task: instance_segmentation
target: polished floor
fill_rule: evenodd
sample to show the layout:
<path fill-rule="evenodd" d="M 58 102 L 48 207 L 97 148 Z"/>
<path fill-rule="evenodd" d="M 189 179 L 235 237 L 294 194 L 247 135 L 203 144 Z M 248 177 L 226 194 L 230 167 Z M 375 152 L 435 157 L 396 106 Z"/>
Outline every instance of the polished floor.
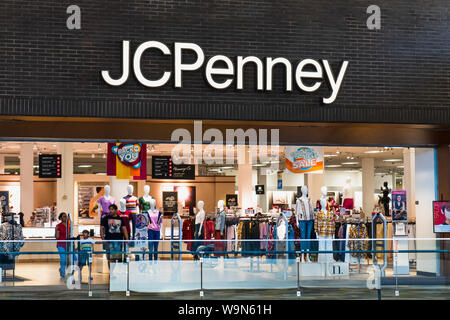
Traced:
<path fill-rule="evenodd" d="M 109 292 L 109 274 L 106 267 L 101 268 L 98 266 L 93 268 L 91 286 L 92 296 L 89 298 L 88 269 L 84 268 L 82 274 L 82 283 L 80 289 L 69 289 L 64 279 L 61 279 L 58 273 L 59 264 L 55 262 L 32 262 L 16 264 L 15 281 L 11 281 L 13 273 L 9 270 L 0 285 L 0 299 L 141 299 L 164 300 L 168 299 L 193 300 L 237 299 L 286 300 L 333 299 L 344 300 L 362 299 L 374 300 L 378 299 L 378 290 L 369 290 L 366 286 L 366 280 L 368 276 L 363 267 L 361 273 L 355 272 L 350 279 L 327 281 L 301 281 L 300 288 L 301 296 L 297 297 L 297 288 L 287 289 L 250 290 L 246 289 L 232 290 L 204 290 L 204 298 L 200 297 L 199 291 L 189 291 L 165 293 L 141 293 L 131 292 L 128 298 L 124 292 Z M 450 299 L 450 286 L 440 285 L 428 285 L 398 286 L 399 296 L 395 296 L 396 286 L 383 286 L 381 293 L 381 299 L 419 299 L 446 300 Z"/>

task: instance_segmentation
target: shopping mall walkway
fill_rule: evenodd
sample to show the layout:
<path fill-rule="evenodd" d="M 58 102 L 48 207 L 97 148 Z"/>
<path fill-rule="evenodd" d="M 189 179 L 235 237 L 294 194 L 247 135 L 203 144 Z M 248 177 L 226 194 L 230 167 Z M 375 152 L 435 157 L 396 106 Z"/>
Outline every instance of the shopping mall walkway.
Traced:
<path fill-rule="evenodd" d="M 109 274 L 101 273 L 93 273 L 92 290 L 92 297 L 88 297 L 88 286 L 87 282 L 88 276 L 87 268 L 83 270 L 83 277 L 81 289 L 68 290 L 65 282 L 58 277 L 58 262 L 42 262 L 38 263 L 21 263 L 17 265 L 15 283 L 7 280 L 13 280 L 10 270 L 5 280 L 0 286 L 0 299 L 49 299 L 53 300 L 66 299 L 150 299 L 158 300 L 177 299 L 200 300 L 199 291 L 189 291 L 165 293 L 141 293 L 131 292 L 130 297 L 126 297 L 125 292 L 109 292 Z M 373 300 L 378 299 L 378 294 L 376 290 L 370 290 L 365 287 L 365 280 L 368 276 L 355 274 L 351 280 L 309 280 L 301 282 L 301 297 L 296 297 L 297 288 L 285 289 L 250 290 L 245 289 L 233 290 L 205 290 L 203 300 L 223 299 L 244 300 L 248 299 L 269 300 L 323 299 L 338 300 L 366 299 Z M 395 297 L 395 286 L 384 286 L 382 290 L 382 299 L 450 299 L 450 286 L 435 284 L 437 285 L 419 285 L 399 286 L 400 297 Z"/>

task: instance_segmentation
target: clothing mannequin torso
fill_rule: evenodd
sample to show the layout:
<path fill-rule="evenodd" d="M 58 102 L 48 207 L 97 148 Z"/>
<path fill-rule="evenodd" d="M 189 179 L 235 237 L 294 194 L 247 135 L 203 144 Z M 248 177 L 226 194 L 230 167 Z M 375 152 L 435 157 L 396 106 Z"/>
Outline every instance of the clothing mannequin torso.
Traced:
<path fill-rule="evenodd" d="M 138 200 L 134 195 L 130 195 L 130 194 L 122 198 L 126 200 L 126 210 L 133 214 L 137 213 L 138 209 Z"/>
<path fill-rule="evenodd" d="M 149 230 L 158 231 L 160 231 L 161 228 L 162 216 L 161 212 L 155 209 L 151 209 L 147 211 L 150 219 L 149 228 Z"/>
<path fill-rule="evenodd" d="M 151 209 L 150 201 L 152 198 L 152 197 L 148 195 L 144 195 L 139 198 L 139 204 L 140 212 L 146 212 Z"/>
<path fill-rule="evenodd" d="M 111 204 L 115 204 L 115 199 L 111 196 L 110 195 L 108 196 L 104 195 L 106 196 L 102 196 L 98 201 L 99 207 L 99 211 L 101 211 L 101 216 L 102 218 L 109 214 L 110 213 L 109 208 L 109 207 Z"/>
<path fill-rule="evenodd" d="M 304 197 L 302 196 L 299 200 L 299 220 L 312 220 L 313 218 L 313 209 L 312 202 L 310 198 Z"/>

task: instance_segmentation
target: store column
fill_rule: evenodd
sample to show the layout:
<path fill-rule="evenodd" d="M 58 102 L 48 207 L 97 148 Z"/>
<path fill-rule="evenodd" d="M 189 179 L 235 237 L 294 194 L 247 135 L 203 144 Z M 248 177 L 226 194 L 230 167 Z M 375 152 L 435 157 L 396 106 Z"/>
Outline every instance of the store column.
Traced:
<path fill-rule="evenodd" d="M 34 201 L 33 178 L 33 143 L 24 143 L 21 145 L 20 156 L 20 211 L 24 213 L 24 220 L 27 221 L 31 215 L 34 209 Z M 14 208 L 13 211 L 17 211 Z"/>
<path fill-rule="evenodd" d="M 415 192 L 415 148 L 408 148 L 403 151 L 404 168 L 403 185 L 404 190 L 406 190 L 407 194 L 407 203 L 408 221 L 415 221 L 416 217 Z"/>
<path fill-rule="evenodd" d="M 0 157 L 0 174 L 5 174 L 5 155 L 1 154 Z"/>
<path fill-rule="evenodd" d="M 307 173 L 309 174 L 305 174 L 305 184 L 307 185 L 308 189 L 308 197 L 312 199 L 313 203 L 314 207 L 316 203 L 316 201 L 320 199 L 322 195 L 321 189 L 324 185 L 325 187 L 324 174 L 322 173 Z"/>
<path fill-rule="evenodd" d="M 57 179 L 57 213 L 65 212 L 69 214 L 73 217 L 74 225 L 78 225 L 78 215 L 74 211 L 74 190 L 73 167 L 73 143 L 57 143 L 57 153 L 61 155 L 61 178 Z"/>
<path fill-rule="evenodd" d="M 268 176 L 267 176 L 264 171 L 264 175 L 261 169 L 258 169 L 258 184 L 260 185 L 264 185 L 264 190 L 265 190 L 264 194 L 260 195 L 257 195 L 258 202 L 257 204 L 261 207 L 263 212 L 268 212 L 268 196 L 267 198 L 268 190 L 268 186 L 267 181 Z"/>
<path fill-rule="evenodd" d="M 374 158 L 362 158 L 362 189 L 363 205 L 362 207 L 366 217 L 371 217 L 371 213 L 374 207 L 374 195 L 375 191 L 374 182 Z"/>
<path fill-rule="evenodd" d="M 249 152 L 248 153 L 249 147 L 242 147 L 238 149 L 238 178 L 237 176 L 238 184 L 238 199 L 243 215 L 246 209 L 250 207 L 254 207 L 254 203 L 252 202 L 254 187 L 252 184 L 252 164 L 250 160 L 251 158 Z"/>

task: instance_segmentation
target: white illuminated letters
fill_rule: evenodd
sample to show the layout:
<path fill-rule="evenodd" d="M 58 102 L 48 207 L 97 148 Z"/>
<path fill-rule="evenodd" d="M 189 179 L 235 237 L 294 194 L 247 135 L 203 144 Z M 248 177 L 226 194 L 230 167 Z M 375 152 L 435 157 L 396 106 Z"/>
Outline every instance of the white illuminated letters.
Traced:
<path fill-rule="evenodd" d="M 141 71 L 140 63 L 141 61 L 141 57 L 144 51 L 150 48 L 156 48 L 160 50 L 165 55 L 170 55 L 170 51 L 168 47 L 160 42 L 154 41 L 148 41 L 140 45 L 136 50 L 133 61 L 133 66 L 135 75 L 139 82 L 145 86 L 150 87 L 158 87 L 162 86 L 166 84 L 170 77 L 171 73 L 166 71 L 163 75 L 159 80 L 149 80 L 144 77 Z"/>
<path fill-rule="evenodd" d="M 235 89 L 244 91 L 244 68 L 251 63 L 256 69 L 256 80 L 253 86 L 257 91 L 273 91 L 273 70 L 277 63 L 284 66 L 282 75 L 286 81 L 284 91 L 293 91 L 293 83 L 295 83 L 300 91 L 307 92 L 315 92 L 321 87 L 323 80 L 327 81 L 331 90 L 329 97 L 322 97 L 323 103 L 330 104 L 335 101 L 341 87 L 348 65 L 348 61 L 343 61 L 338 72 L 334 72 L 327 60 L 318 61 L 309 58 L 298 61 L 295 67 L 295 74 L 293 74 L 293 65 L 288 59 L 281 57 L 274 58 L 268 57 L 264 60 L 254 56 L 237 56 L 235 67 L 232 59 L 224 55 L 215 55 L 208 59 L 203 71 L 207 82 L 214 89 L 222 90 L 230 87 L 236 77 Z M 144 76 L 141 69 L 142 54 L 147 50 L 153 48 L 158 50 L 167 56 L 172 54 L 168 46 L 158 41 L 147 41 L 138 46 L 133 56 L 133 69 L 137 80 L 144 86 L 153 88 L 167 85 L 173 72 L 174 78 L 174 85 L 177 89 L 183 86 L 183 74 L 201 69 L 205 61 L 205 54 L 199 45 L 192 43 L 174 43 L 173 58 L 173 71 L 165 70 L 161 78 L 156 80 L 151 80 Z M 101 76 L 109 85 L 116 86 L 124 85 L 129 76 L 129 66 L 130 62 L 129 41 L 123 41 L 122 50 L 122 77 L 113 80 L 108 71 L 101 71 Z M 183 62 L 183 57 L 185 54 L 195 55 L 192 63 Z"/>
<path fill-rule="evenodd" d="M 217 74 L 218 75 L 234 75 L 234 66 L 232 62 L 228 57 L 221 55 L 216 55 L 208 60 L 206 66 L 205 73 L 207 81 L 213 88 L 220 89 L 224 89 L 230 86 L 234 79 L 228 79 L 221 83 L 216 82 L 211 75 Z M 214 68 L 214 64 L 219 61 L 224 61 L 228 68 Z"/>
<path fill-rule="evenodd" d="M 101 71 L 101 74 L 104 80 L 110 85 L 115 86 L 119 86 L 123 84 L 127 81 L 129 74 L 129 41 L 123 41 L 122 52 L 123 59 L 122 60 L 122 75 L 119 79 L 115 80 L 110 77 L 109 72 L 110 71 Z"/>
<path fill-rule="evenodd" d="M 204 54 L 202 50 L 198 45 L 191 43 L 175 43 L 175 54 L 174 65 L 175 83 L 175 87 L 182 87 L 182 71 L 193 71 L 199 69 L 202 65 L 204 61 Z M 182 50 L 191 50 L 195 52 L 197 56 L 196 62 L 192 64 L 182 64 Z"/>

